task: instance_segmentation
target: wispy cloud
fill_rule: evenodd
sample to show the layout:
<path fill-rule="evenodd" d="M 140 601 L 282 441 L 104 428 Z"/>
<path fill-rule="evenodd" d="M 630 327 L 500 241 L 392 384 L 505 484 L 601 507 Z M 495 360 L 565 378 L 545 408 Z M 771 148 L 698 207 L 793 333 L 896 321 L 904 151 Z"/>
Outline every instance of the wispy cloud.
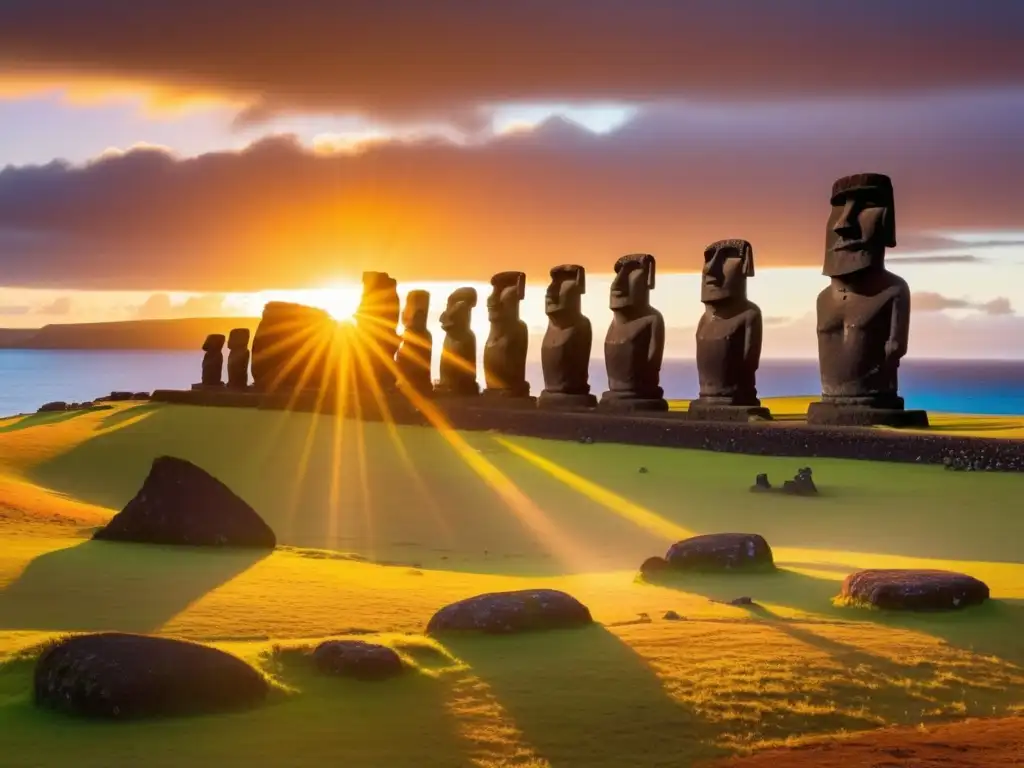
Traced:
<path fill-rule="evenodd" d="M 1004 297 L 999 297 L 986 302 L 973 302 L 967 299 L 950 297 L 932 292 L 919 292 L 912 294 L 912 307 L 914 312 L 937 312 L 945 310 L 961 310 L 965 309 L 978 311 L 988 315 L 997 316 L 1014 314 L 1010 300 Z"/>

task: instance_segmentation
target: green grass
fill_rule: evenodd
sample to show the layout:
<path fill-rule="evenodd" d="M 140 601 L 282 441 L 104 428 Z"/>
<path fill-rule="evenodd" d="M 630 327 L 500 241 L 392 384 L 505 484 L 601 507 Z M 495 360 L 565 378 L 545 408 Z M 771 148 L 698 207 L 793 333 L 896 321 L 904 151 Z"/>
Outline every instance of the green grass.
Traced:
<path fill-rule="evenodd" d="M 4 766 L 119 765 L 583 766 L 668 765 L 825 734 L 1024 711 L 1024 569 L 1020 555 L 1024 518 L 1018 512 L 1024 476 L 945 472 L 936 467 L 827 460 L 784 459 L 596 444 L 580 444 L 344 422 L 309 415 L 145 404 L 60 418 L 0 420 L 0 659 L 0 728 Z M 253 662 L 291 691 L 258 710 L 221 716 L 125 725 L 83 723 L 33 710 L 29 701 L 31 663 L 16 653 L 61 633 L 106 629 L 164 633 L 215 644 Z M 267 556 L 87 541 L 88 533 L 132 497 L 155 457 L 164 453 L 189 458 L 219 477 L 254 506 L 276 531 L 283 547 Z M 602 627 L 527 637 L 428 641 L 421 633 L 432 612 L 447 602 L 481 592 L 532 585 L 565 589 L 587 603 Z M 904 616 L 834 605 L 840 580 L 857 567 L 948 567 L 977 575 L 992 587 L 992 603 L 957 614 Z M 747 530 L 767 536 L 782 570 L 776 574 L 689 577 L 654 586 L 633 579 L 639 562 L 687 534 Z M 374 638 L 395 646 L 414 666 L 407 678 L 375 685 L 319 678 L 297 648 L 346 634 Z M 759 471 L 780 482 L 809 462 L 823 493 L 818 499 L 750 494 L 746 489 Z M 744 609 L 712 602 L 749 594 L 759 605 Z M 668 609 L 687 620 L 662 621 Z"/>

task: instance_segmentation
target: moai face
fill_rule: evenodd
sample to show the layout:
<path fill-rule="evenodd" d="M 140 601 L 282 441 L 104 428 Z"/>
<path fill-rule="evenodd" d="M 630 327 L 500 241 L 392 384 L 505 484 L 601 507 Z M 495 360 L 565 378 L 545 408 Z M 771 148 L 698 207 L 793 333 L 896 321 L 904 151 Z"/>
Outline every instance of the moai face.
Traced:
<path fill-rule="evenodd" d="M 554 267 L 550 272 L 551 280 L 546 292 L 545 310 L 548 315 L 565 314 L 577 315 L 581 313 L 581 297 L 585 292 L 585 270 L 583 266 L 567 264 Z"/>
<path fill-rule="evenodd" d="M 247 348 L 250 340 L 250 330 L 247 328 L 238 328 L 230 331 L 228 338 L 228 348 L 234 350 L 242 350 Z"/>
<path fill-rule="evenodd" d="M 650 292 L 655 286 L 655 258 L 649 254 L 631 254 L 620 258 L 615 265 L 615 276 L 612 282 L 610 296 L 610 307 L 613 311 L 631 309 L 636 310 L 650 307 Z"/>
<path fill-rule="evenodd" d="M 214 352 L 221 351 L 225 343 L 225 336 L 222 334 L 211 334 L 206 339 L 202 347 L 203 352 Z"/>
<path fill-rule="evenodd" d="M 895 227 L 894 195 L 890 178 L 882 174 L 867 173 L 843 177 L 833 184 L 831 200 L 832 207 L 827 226 L 823 274 L 830 277 L 843 277 L 871 267 L 883 267 L 885 248 L 896 246 Z"/>
<path fill-rule="evenodd" d="M 491 282 L 492 290 L 487 300 L 488 318 L 492 323 L 513 322 L 519 320 L 519 305 L 525 296 L 525 287 L 526 277 L 524 272 L 502 272 L 493 276 Z"/>
<path fill-rule="evenodd" d="M 455 290 L 448 298 L 446 308 L 440 319 L 442 327 L 447 331 L 469 331 L 471 326 L 471 312 L 477 306 L 478 296 L 476 290 L 470 287 L 464 287 Z"/>
<path fill-rule="evenodd" d="M 702 276 L 701 300 L 705 303 L 711 303 L 746 298 L 746 279 L 754 275 L 754 266 L 752 246 L 748 241 L 737 239 L 714 242 L 705 249 Z"/>
<path fill-rule="evenodd" d="M 430 302 L 430 293 L 424 290 L 413 290 L 408 293 L 402 319 L 402 325 L 407 330 L 421 331 L 426 328 Z"/>

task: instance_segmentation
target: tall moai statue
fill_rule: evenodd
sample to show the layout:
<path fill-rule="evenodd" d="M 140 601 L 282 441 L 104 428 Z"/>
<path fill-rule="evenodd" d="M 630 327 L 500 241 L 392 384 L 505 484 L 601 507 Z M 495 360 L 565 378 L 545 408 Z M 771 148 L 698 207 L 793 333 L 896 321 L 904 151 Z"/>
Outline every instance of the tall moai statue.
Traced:
<path fill-rule="evenodd" d="M 887 270 L 884 261 L 886 248 L 896 247 L 894 195 L 891 179 L 883 174 L 865 173 L 839 178 L 832 187 L 830 216 L 827 223 L 823 272 L 831 282 L 817 297 L 817 331 L 822 398 L 807 409 L 809 424 L 855 425 L 928 426 L 926 411 L 905 411 L 903 398 L 898 395 L 898 367 L 908 347 L 911 300 L 907 282 Z"/>
<path fill-rule="evenodd" d="M 549 322 L 542 342 L 541 359 L 545 386 L 538 399 L 538 408 L 591 408 L 597 406 L 597 398 L 590 392 L 589 367 L 593 338 L 591 322 L 582 312 L 582 296 L 586 291 L 586 274 L 584 266 L 573 264 L 562 264 L 550 270 L 551 281 L 547 289 L 545 307 Z"/>
<path fill-rule="evenodd" d="M 440 322 L 445 333 L 440 364 L 440 379 L 433 392 L 440 397 L 469 397 L 478 395 L 476 337 L 471 327 L 472 313 L 478 302 L 478 292 L 472 287 L 457 288 L 448 298 L 446 309 L 441 313 Z"/>
<path fill-rule="evenodd" d="M 696 358 L 700 391 L 698 398 L 690 403 L 688 412 L 692 418 L 717 421 L 746 421 L 752 417 L 765 419 L 771 417 L 768 409 L 762 407 L 757 395 L 756 376 L 761 356 L 763 328 L 762 315 L 759 307 L 747 298 L 747 279 L 754 276 L 754 256 L 751 244 L 743 239 L 729 239 L 715 242 L 705 248 L 700 299 L 706 308 L 698 323 L 696 335 Z"/>
<path fill-rule="evenodd" d="M 207 389 L 218 389 L 224 386 L 223 378 L 224 356 L 222 351 L 226 340 L 225 334 L 209 334 L 202 347 L 205 354 L 202 363 L 201 383 L 193 385 L 192 390 Z"/>
<path fill-rule="evenodd" d="M 250 337 L 250 330 L 246 328 L 237 328 L 230 331 L 227 341 L 227 346 L 229 351 L 227 363 L 228 381 L 227 385 L 230 389 L 244 391 L 248 389 L 248 380 L 250 353 L 248 348 Z"/>
<path fill-rule="evenodd" d="M 400 338 L 397 333 L 400 311 L 400 302 L 397 290 L 397 281 L 385 272 L 371 272 L 362 274 L 362 295 L 355 317 L 359 343 L 358 356 L 355 367 L 362 388 L 369 386 L 371 390 L 386 391 L 394 387 L 396 378 L 394 359 L 400 343 Z"/>
<path fill-rule="evenodd" d="M 614 267 L 615 272 L 610 291 L 610 307 L 614 315 L 605 339 L 605 360 L 609 389 L 603 393 L 599 406 L 611 410 L 647 411 L 668 411 L 668 405 L 659 382 L 665 344 L 665 325 L 661 313 L 650 305 L 650 292 L 655 288 L 656 258 L 649 254 L 631 254 L 619 258 Z"/>
<path fill-rule="evenodd" d="M 487 299 L 487 307 L 490 326 L 483 353 L 485 385 L 484 395 L 492 398 L 515 399 L 525 403 L 533 404 L 535 398 L 530 397 L 530 386 L 526 378 L 526 362 L 529 338 L 528 326 L 520 319 L 520 303 L 525 297 L 526 276 L 524 272 L 506 271 L 494 275 L 491 280 L 492 290 Z"/>
<path fill-rule="evenodd" d="M 427 321 L 430 304 L 430 293 L 424 290 L 410 290 L 407 296 L 402 318 L 403 330 L 400 346 L 396 355 L 396 363 L 399 374 L 399 383 L 421 394 L 430 394 L 432 390 L 431 368 L 432 354 L 432 335 L 427 326 Z"/>

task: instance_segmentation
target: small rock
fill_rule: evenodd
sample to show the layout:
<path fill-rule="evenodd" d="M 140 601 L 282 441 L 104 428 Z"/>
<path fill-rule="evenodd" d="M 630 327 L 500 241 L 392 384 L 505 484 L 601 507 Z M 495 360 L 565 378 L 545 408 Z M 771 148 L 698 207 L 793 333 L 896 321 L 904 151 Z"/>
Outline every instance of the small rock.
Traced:
<path fill-rule="evenodd" d="M 678 621 L 684 618 L 679 614 L 673 610 L 668 610 L 664 615 L 662 619 L 672 621 Z"/>
<path fill-rule="evenodd" d="M 728 604 L 734 606 L 745 606 L 753 604 L 753 600 L 748 596 L 742 596 L 728 601 Z"/>
<path fill-rule="evenodd" d="M 322 673 L 364 680 L 381 680 L 401 674 L 405 670 L 400 657 L 393 649 L 382 645 L 352 640 L 336 640 L 323 642 L 314 650 L 313 659 L 318 668 Z"/>
<path fill-rule="evenodd" d="M 697 536 L 677 542 L 668 550 L 665 559 L 672 570 L 688 571 L 732 572 L 751 568 L 759 570 L 773 568 L 774 564 L 772 551 L 766 540 L 761 535 L 744 533 L 717 533 Z"/>
<path fill-rule="evenodd" d="M 58 412 L 68 411 L 68 404 L 63 401 L 54 401 L 46 403 L 39 407 L 37 413 Z"/>
<path fill-rule="evenodd" d="M 561 591 L 549 589 L 533 589 L 483 594 L 451 604 L 439 610 L 430 620 L 427 627 L 427 634 L 433 635 L 449 631 L 474 631 L 489 634 L 507 634 L 549 629 L 582 627 L 593 623 L 589 609 L 573 597 Z"/>
<path fill-rule="evenodd" d="M 639 473 L 644 474 L 648 473 L 649 470 L 646 467 L 642 466 L 639 469 Z"/>
<path fill-rule="evenodd" d="M 649 579 L 655 578 L 669 569 L 669 563 L 664 557 L 654 556 L 646 559 L 639 568 L 642 577 Z"/>
<path fill-rule="evenodd" d="M 756 476 L 754 485 L 749 489 L 753 492 L 764 492 L 772 489 L 767 473 L 763 473 Z"/>

